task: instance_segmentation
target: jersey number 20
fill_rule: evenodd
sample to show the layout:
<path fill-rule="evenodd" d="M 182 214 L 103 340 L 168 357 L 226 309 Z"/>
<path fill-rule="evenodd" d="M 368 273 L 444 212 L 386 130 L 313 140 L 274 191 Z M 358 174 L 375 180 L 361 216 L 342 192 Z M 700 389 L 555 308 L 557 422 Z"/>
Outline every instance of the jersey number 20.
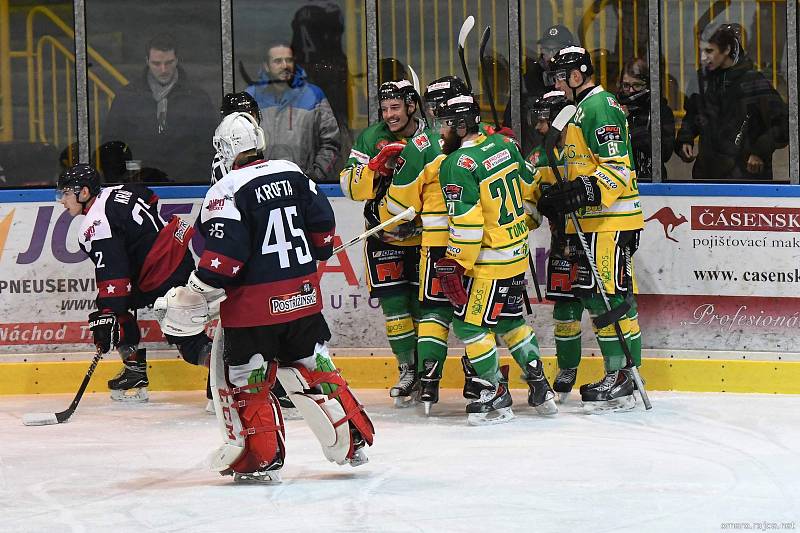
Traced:
<path fill-rule="evenodd" d="M 262 254 L 266 255 L 274 253 L 278 254 L 281 269 L 291 267 L 290 251 L 294 251 L 298 264 L 305 264 L 313 260 L 303 229 L 295 228 L 293 220 L 298 216 L 296 206 L 288 206 L 271 210 L 269 216 L 264 241 L 262 245 Z M 300 239 L 299 246 L 293 246 L 293 237 Z M 289 233 L 289 239 L 287 239 L 287 228 Z"/>

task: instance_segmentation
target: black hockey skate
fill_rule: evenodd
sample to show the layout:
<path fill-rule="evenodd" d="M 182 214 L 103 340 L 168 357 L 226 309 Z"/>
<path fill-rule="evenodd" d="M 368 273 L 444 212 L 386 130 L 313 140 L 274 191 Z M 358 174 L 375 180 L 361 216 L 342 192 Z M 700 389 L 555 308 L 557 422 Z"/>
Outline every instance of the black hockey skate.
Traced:
<path fill-rule="evenodd" d="M 405 363 L 401 363 L 399 367 L 399 381 L 390 390 L 390 397 L 395 398 L 394 407 L 407 407 L 413 404 L 414 394 L 418 392 L 418 382 L 416 369 L 413 364 Z"/>
<path fill-rule="evenodd" d="M 431 359 L 427 359 L 423 361 L 424 373 L 420 379 L 420 400 L 423 404 L 426 416 L 430 416 L 431 407 L 433 404 L 438 403 L 439 397 L 440 376 L 438 371 L 440 362 Z"/>
<path fill-rule="evenodd" d="M 514 415 L 511 409 L 513 401 L 507 386 L 507 376 L 508 366 L 501 367 L 505 381 L 499 381 L 497 385 L 478 377 L 473 378 L 472 382 L 481 388 L 479 398 L 466 406 L 468 425 L 487 425 L 504 423 L 513 419 Z"/>
<path fill-rule="evenodd" d="M 581 388 L 582 405 L 585 413 L 592 414 L 615 411 L 625 411 L 635 408 L 634 383 L 627 371 L 623 370 L 608 372 L 601 381 L 583 386 Z"/>
<path fill-rule="evenodd" d="M 534 407 L 539 414 L 546 415 L 552 415 L 557 413 L 558 409 L 555 402 L 555 395 L 543 371 L 543 365 L 541 361 L 537 359 L 528 363 L 523 379 L 527 382 L 529 387 L 528 404 Z"/>
<path fill-rule="evenodd" d="M 557 401 L 560 403 L 565 403 L 575 383 L 577 375 L 577 368 L 569 368 L 565 369 L 560 369 L 555 379 L 553 386 L 554 391 L 557 393 Z"/>
<path fill-rule="evenodd" d="M 272 463 L 254 472 L 248 473 L 233 473 L 235 483 L 244 484 L 277 484 L 281 483 L 281 479 L 280 470 L 283 466 L 283 459 L 277 458 Z"/>
<path fill-rule="evenodd" d="M 111 392 L 111 398 L 116 401 L 133 402 L 146 402 L 148 398 L 147 388 L 149 384 L 147 374 L 146 351 L 144 348 L 136 349 L 134 353 L 132 348 L 128 350 L 123 346 L 119 349 L 123 356 L 123 368 L 117 376 L 108 381 L 108 386 Z M 127 351 L 132 352 L 124 355 Z"/>
<path fill-rule="evenodd" d="M 471 364 L 471 363 L 465 354 L 461 359 L 462 367 L 465 377 L 465 383 L 463 389 L 463 397 L 466 399 L 470 399 L 475 400 L 479 398 L 482 387 L 473 381 L 477 376 L 477 374 Z"/>

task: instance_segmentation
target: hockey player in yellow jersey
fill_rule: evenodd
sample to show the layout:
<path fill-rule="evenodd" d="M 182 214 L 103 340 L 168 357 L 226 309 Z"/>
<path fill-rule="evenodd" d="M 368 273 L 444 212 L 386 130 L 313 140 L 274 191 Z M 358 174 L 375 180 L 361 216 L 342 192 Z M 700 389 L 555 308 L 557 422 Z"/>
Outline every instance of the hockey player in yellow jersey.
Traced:
<path fill-rule="evenodd" d="M 385 319 L 386 330 L 390 346 L 398 362 L 399 380 L 390 390 L 390 397 L 394 398 L 397 406 L 409 405 L 414 391 L 418 386 L 416 367 L 416 323 L 419 317 L 419 304 L 417 299 L 419 248 L 420 240 L 418 222 L 410 221 L 365 240 L 364 249 L 366 275 L 370 296 L 379 300 Z M 378 207 L 388 188 L 400 153 L 408 140 L 423 131 L 425 122 L 416 116 L 420 106 L 420 98 L 411 83 L 406 80 L 384 82 L 379 89 L 379 100 L 381 108 L 381 121 L 370 126 L 361 133 L 354 144 L 347 163 L 340 175 L 340 185 L 345 196 L 355 201 L 365 201 L 364 213 L 367 227 L 373 227 L 380 223 Z"/>
<path fill-rule="evenodd" d="M 448 238 L 445 256 L 437 261 L 435 268 L 443 291 L 455 308 L 453 323 L 454 333 L 465 343 L 468 358 L 476 374 L 468 385 L 478 398 L 467 405 L 468 423 L 476 425 L 505 422 L 514 418 L 511 409 L 512 399 L 499 366 L 495 335 L 499 333 L 523 371 L 530 388 L 528 400 L 541 415 L 557 413 L 553 392 L 544 374 L 535 334 L 521 317 L 528 249 L 528 224 L 522 198 L 520 174 L 525 173 L 529 182 L 533 179 L 512 139 L 502 136 L 487 137 L 479 132 L 480 110 L 471 94 L 449 99 L 439 118 L 442 150 L 447 156 L 440 166 L 439 179 L 448 213 Z"/>
<path fill-rule="evenodd" d="M 618 322 L 636 364 L 641 350 L 641 339 L 634 300 L 635 282 L 631 257 L 636 250 L 643 219 L 635 172 L 631 159 L 632 150 L 625 115 L 615 97 L 594 82 L 591 58 L 584 48 L 569 47 L 561 50 L 551 60 L 548 74 L 552 76 L 556 89 L 562 91 L 578 108 L 565 130 L 563 155 L 567 170 L 566 182 L 547 189 L 539 202 L 539 210 L 550 220 L 574 212 L 588 241 L 612 308 L 608 313 L 587 259 L 575 237 L 576 230 L 569 219 L 566 228 L 571 247 L 577 251 L 577 274 L 572 283 L 573 292 L 579 296 L 592 317 L 598 342 L 604 359 L 606 374 L 601 381 L 580 386 L 584 409 L 590 412 L 631 409 L 635 405 L 633 380 L 626 370 L 625 352 L 616 334 L 614 323 Z"/>

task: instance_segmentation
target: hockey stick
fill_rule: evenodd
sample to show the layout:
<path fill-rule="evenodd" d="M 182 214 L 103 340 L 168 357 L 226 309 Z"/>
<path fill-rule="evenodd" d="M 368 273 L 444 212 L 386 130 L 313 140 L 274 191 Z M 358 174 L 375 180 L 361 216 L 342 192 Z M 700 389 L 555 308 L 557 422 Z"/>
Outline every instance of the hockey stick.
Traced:
<path fill-rule="evenodd" d="M 31 413 L 23 415 L 23 424 L 27 426 L 33 426 L 57 424 L 65 422 L 69 419 L 76 409 L 84 393 L 99 362 L 102 358 L 104 354 L 98 348 L 95 355 L 92 360 L 90 365 L 77 393 L 70 405 L 66 410 L 54 413 Z"/>
<path fill-rule="evenodd" d="M 417 213 L 413 207 L 409 207 L 404 211 L 384 222 L 370 229 L 355 237 L 347 242 L 333 249 L 333 254 L 337 254 L 344 249 L 353 245 L 388 227 L 396 224 L 400 222 L 410 215 L 413 217 Z"/>
<path fill-rule="evenodd" d="M 501 126 L 494 100 L 491 84 L 487 76 L 485 50 L 489 40 L 491 30 L 489 25 L 484 30 L 481 39 L 479 53 L 479 61 L 481 68 L 481 75 L 482 83 L 488 99 L 492 113 L 494 122 L 497 129 L 501 129 Z"/>
<path fill-rule="evenodd" d="M 465 60 L 465 50 L 464 46 L 467 38 L 473 27 L 474 27 L 475 21 L 474 17 L 470 15 L 464 21 L 459 32 L 458 39 L 458 51 L 461 64 L 465 79 L 466 84 L 470 92 L 472 92 L 472 86 L 467 66 Z"/>
<path fill-rule="evenodd" d="M 490 26 L 487 26 L 484 30 L 481 39 L 479 51 L 479 62 L 481 69 L 481 76 L 482 82 L 492 113 L 495 126 L 499 131 L 501 125 L 496 107 L 492 90 L 487 74 L 485 51 L 489 40 L 491 31 Z M 543 300 L 540 289 L 533 259 L 529 250 L 528 255 L 528 261 L 532 276 L 533 282 L 537 297 L 540 304 Z M 525 302 L 527 314 L 532 314 L 532 310 L 526 294 Z"/>
<path fill-rule="evenodd" d="M 406 66 L 410 72 L 412 80 L 412 84 L 414 88 L 416 95 L 416 105 L 421 115 L 424 124 L 426 128 L 429 126 L 425 112 L 423 106 L 420 95 L 420 84 L 419 79 L 414 69 L 413 69 L 410 64 Z"/>
<path fill-rule="evenodd" d="M 545 149 L 548 163 L 559 183 L 565 183 L 554 157 L 556 142 L 563 129 L 575 114 L 578 109 L 573 105 L 567 105 L 561 110 L 553 121 L 548 132 L 545 137 Z M 576 213 L 572 211 L 569 215 L 588 262 L 599 291 L 601 295 L 607 311 L 612 311 L 610 302 L 606 293 L 604 283 L 597 269 L 594 256 L 583 233 Z M 626 342 L 619 323 L 619 318 L 613 322 L 617 337 L 626 359 L 626 363 L 646 409 L 651 409 L 652 405 L 649 399 L 639 372 L 633 361 L 629 348 Z M 626 269 L 631 268 L 627 264 Z"/>

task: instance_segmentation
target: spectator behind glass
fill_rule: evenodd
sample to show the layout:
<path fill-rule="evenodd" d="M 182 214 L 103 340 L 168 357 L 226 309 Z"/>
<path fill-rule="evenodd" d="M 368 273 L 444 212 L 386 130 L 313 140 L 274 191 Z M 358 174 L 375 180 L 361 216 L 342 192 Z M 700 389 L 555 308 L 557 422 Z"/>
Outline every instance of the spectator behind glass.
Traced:
<path fill-rule="evenodd" d="M 334 171 L 339 158 L 340 146 L 339 131 L 336 119 L 326 97 L 320 88 L 307 82 L 304 70 L 295 64 L 294 56 L 291 46 L 282 42 L 277 42 L 267 47 L 267 57 L 257 80 L 245 90 L 256 99 L 262 115 L 261 125 L 266 137 L 266 149 L 264 155 L 266 159 L 287 159 L 298 165 L 306 175 L 319 182 L 339 180 Z"/>
<path fill-rule="evenodd" d="M 737 24 L 724 24 L 714 32 L 701 49 L 701 68 L 698 72 L 698 88 L 688 96 L 685 106 L 686 114 L 677 137 L 676 152 L 684 162 L 694 162 L 692 173 L 693 179 L 773 179 L 772 153 L 788 144 L 788 108 L 777 92 L 760 72 L 755 71 L 753 62 L 741 45 L 741 27 Z M 699 135 L 699 149 L 695 155 L 694 139 Z"/>
<path fill-rule="evenodd" d="M 214 110 L 209 97 L 200 87 L 190 82 L 188 75 L 179 63 L 178 49 L 171 35 L 162 34 L 152 38 L 146 46 L 146 65 L 140 77 L 133 80 L 116 95 L 105 122 L 102 138 L 103 142 L 116 141 L 124 143 L 141 163 L 142 168 L 152 169 L 151 174 L 163 176 L 168 180 L 182 182 L 207 181 L 207 165 L 213 154 L 213 149 L 208 141 L 215 129 Z"/>
<path fill-rule="evenodd" d="M 568 28 L 562 25 L 556 25 L 548 28 L 537 42 L 539 54 L 535 57 L 525 56 L 526 71 L 522 78 L 521 97 L 521 117 L 528 117 L 534 102 L 546 93 L 555 90 L 554 86 L 545 84 L 543 73 L 547 70 L 550 60 L 560 49 L 577 44 L 572 34 Z M 521 137 L 523 153 L 528 153 L 543 142 L 543 137 L 534 128 L 530 127 L 526 118 L 522 123 Z M 509 101 L 506 107 L 502 121 L 505 127 L 511 127 L 511 106 Z"/>
<path fill-rule="evenodd" d="M 629 59 L 624 65 L 618 98 L 626 114 L 632 143 L 635 168 L 638 180 L 652 181 L 652 167 L 649 70 L 646 60 L 642 58 Z M 674 115 L 665 98 L 661 97 L 660 102 L 661 140 L 661 179 L 666 181 L 667 173 L 665 164 L 670 158 L 674 150 L 675 127 Z"/>

